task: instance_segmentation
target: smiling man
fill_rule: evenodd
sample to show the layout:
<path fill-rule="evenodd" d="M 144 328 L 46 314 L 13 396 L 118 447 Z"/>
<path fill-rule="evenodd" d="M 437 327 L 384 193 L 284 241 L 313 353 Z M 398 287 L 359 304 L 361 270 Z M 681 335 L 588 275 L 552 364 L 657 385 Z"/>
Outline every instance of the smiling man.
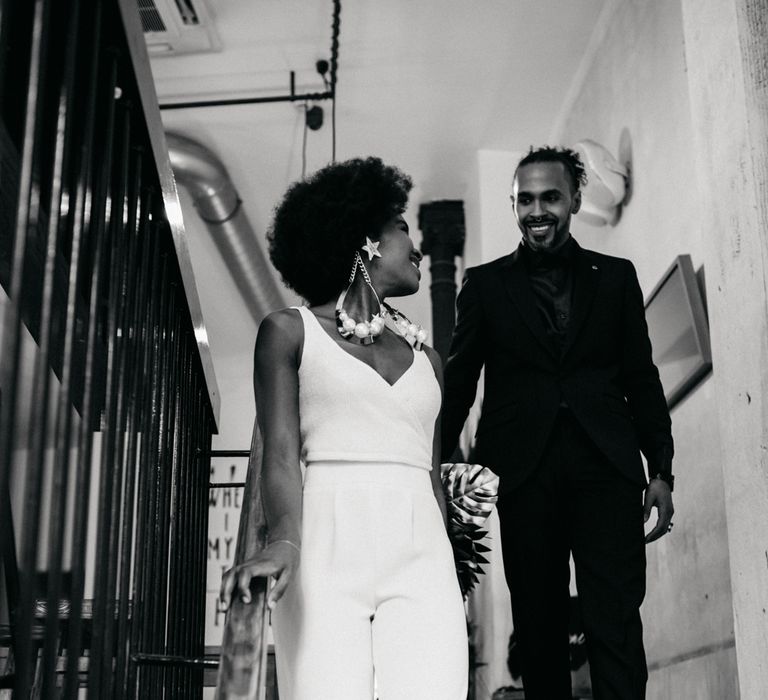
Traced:
<path fill-rule="evenodd" d="M 645 593 L 645 545 L 672 530 L 672 442 L 670 419 L 657 370 L 652 361 L 641 291 L 631 262 L 582 249 L 570 234 L 571 217 L 579 210 L 585 173 L 577 154 L 569 149 L 533 148 L 519 163 L 513 178 L 512 205 L 523 240 L 512 254 L 468 270 L 457 303 L 457 322 L 445 371 L 445 396 L 442 424 L 443 457 L 452 454 L 474 398 L 481 369 L 485 367 L 483 409 L 476 436 L 476 460 L 500 474 L 499 514 L 503 555 L 521 661 L 526 700 L 571 700 L 568 639 L 570 554 L 573 558 L 595 700 L 639 700 L 644 697 L 647 674 L 639 609 Z M 656 507 L 658 520 L 646 536 L 643 524 Z M 646 457 L 650 479 L 646 477 L 640 453 Z"/>
<path fill-rule="evenodd" d="M 567 243 L 570 237 L 570 225 L 571 215 L 577 213 L 581 202 L 581 191 L 571 182 L 577 182 L 578 173 L 571 173 L 562 160 L 540 161 L 533 160 L 527 163 L 523 162 L 518 166 L 513 182 L 513 193 L 511 197 L 515 216 L 524 238 L 525 243 L 530 250 L 541 253 L 554 253 Z"/>

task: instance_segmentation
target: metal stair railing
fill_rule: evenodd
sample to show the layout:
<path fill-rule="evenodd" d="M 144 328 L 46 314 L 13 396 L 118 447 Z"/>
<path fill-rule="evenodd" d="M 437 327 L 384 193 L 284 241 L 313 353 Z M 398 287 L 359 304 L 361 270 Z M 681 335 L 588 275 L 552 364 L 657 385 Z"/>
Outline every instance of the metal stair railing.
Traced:
<path fill-rule="evenodd" d="M 0 552 L 4 573 L 0 587 L 0 637 L 9 667 L 0 685 L 12 686 L 13 698 L 76 698 L 85 686 L 88 698 L 202 698 L 203 668 L 148 664 L 150 656 L 202 658 L 211 434 L 217 421 L 218 396 L 200 331 L 202 324 L 179 221 L 172 216 L 178 205 L 135 0 L 0 0 L 0 405 Z"/>

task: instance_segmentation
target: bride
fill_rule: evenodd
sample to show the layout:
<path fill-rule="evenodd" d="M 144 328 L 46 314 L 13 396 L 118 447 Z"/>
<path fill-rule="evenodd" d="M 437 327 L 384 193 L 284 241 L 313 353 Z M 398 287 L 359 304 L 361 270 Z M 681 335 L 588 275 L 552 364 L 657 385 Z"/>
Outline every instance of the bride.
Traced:
<path fill-rule="evenodd" d="M 220 597 L 226 606 L 236 594 L 248 602 L 250 580 L 267 575 L 275 579 L 267 600 L 272 616 L 280 697 L 284 700 L 360 700 L 373 697 L 374 668 L 379 695 L 387 700 L 465 700 L 467 689 L 467 644 L 465 616 L 446 527 L 446 507 L 440 484 L 438 427 L 442 388 L 438 353 L 424 344 L 426 333 L 387 304 L 384 298 L 411 295 L 419 289 L 421 253 L 415 249 L 403 214 L 412 184 L 409 176 L 373 157 L 332 164 L 290 187 L 277 208 L 269 236 L 271 260 L 287 284 L 307 301 L 308 306 L 279 310 L 266 317 L 259 328 L 255 349 L 254 382 L 259 425 L 264 439 L 263 498 L 269 533 L 268 546 L 256 557 L 226 572 Z M 307 465 L 303 480 L 300 463 Z"/>

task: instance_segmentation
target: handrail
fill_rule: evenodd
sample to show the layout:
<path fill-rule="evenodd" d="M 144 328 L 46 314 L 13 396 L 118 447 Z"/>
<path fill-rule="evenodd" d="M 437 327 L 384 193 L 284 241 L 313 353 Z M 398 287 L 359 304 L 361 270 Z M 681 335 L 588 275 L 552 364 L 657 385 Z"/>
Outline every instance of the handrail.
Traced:
<path fill-rule="evenodd" d="M 268 619 L 266 602 L 268 579 L 264 577 L 253 581 L 251 588 L 251 603 L 244 604 L 239 596 L 233 596 L 225 618 L 219 669 L 215 700 L 264 700 L 266 693 L 266 671 L 267 647 L 266 638 Z M 254 421 L 252 440 L 242 508 L 240 516 L 235 557 L 235 564 L 253 557 L 266 546 L 266 522 L 261 493 L 261 465 L 263 454 L 263 444 L 257 421 Z"/>
<path fill-rule="evenodd" d="M 160 192 L 171 233 L 197 345 L 200 360 L 206 380 L 206 387 L 213 410 L 215 423 L 218 424 L 220 409 L 220 397 L 215 375 L 208 339 L 190 256 L 178 192 L 169 154 L 145 40 L 138 13 L 136 0 L 117 0 L 124 27 L 133 70 L 135 74 L 140 107 L 143 115 L 160 187 Z"/>

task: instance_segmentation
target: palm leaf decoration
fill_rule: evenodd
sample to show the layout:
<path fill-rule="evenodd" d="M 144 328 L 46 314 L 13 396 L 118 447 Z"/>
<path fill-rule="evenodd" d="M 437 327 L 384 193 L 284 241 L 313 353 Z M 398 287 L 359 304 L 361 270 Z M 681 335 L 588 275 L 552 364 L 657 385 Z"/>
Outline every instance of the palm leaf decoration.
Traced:
<path fill-rule="evenodd" d="M 481 564 L 487 564 L 488 560 L 482 555 L 490 550 L 480 542 L 488 533 L 482 527 L 496 504 L 499 479 L 497 475 L 487 468 L 477 464 L 459 463 L 446 463 L 441 465 L 441 479 L 447 505 L 449 534 L 453 550 L 455 563 L 461 589 L 465 598 L 478 582 L 478 575 L 484 573 Z"/>

